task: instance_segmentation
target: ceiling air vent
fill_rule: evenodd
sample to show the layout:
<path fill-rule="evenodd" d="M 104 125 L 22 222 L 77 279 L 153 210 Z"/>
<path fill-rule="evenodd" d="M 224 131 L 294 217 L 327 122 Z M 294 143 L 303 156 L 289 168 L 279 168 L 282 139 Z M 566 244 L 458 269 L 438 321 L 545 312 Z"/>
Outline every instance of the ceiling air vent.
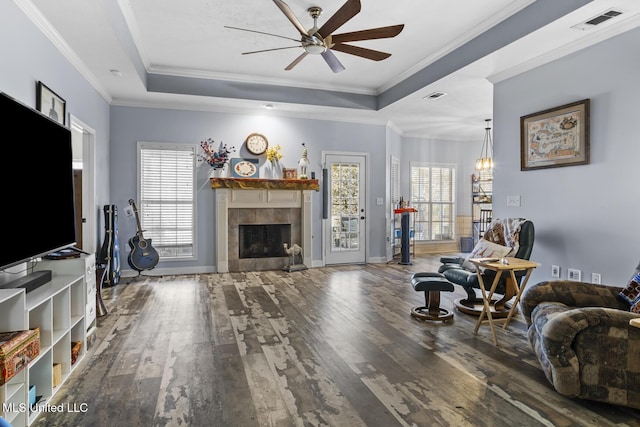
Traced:
<path fill-rule="evenodd" d="M 423 97 L 423 99 L 428 100 L 434 100 L 444 96 L 448 94 L 447 93 L 437 91 L 439 92 L 434 92 L 430 94 Z"/>
<path fill-rule="evenodd" d="M 622 12 L 612 9 L 593 17 L 586 21 L 582 23 L 573 26 L 570 28 L 584 31 L 588 30 L 610 19 L 622 14 Z"/>

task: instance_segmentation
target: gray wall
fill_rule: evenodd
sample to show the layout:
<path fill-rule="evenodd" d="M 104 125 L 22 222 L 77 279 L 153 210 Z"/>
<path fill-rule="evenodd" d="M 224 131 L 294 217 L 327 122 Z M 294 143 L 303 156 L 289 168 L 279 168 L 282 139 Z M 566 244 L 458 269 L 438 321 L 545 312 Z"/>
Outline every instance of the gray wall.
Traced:
<path fill-rule="evenodd" d="M 315 172 L 317 178 L 321 178 L 321 151 L 332 151 L 369 153 L 370 180 L 368 184 L 367 216 L 370 228 L 367 244 L 367 256 L 375 261 L 385 260 L 385 207 L 375 205 L 376 197 L 385 197 L 386 180 L 384 172 L 386 167 L 385 144 L 385 126 L 380 126 L 280 117 L 272 115 L 248 115 L 176 110 L 124 107 L 111 108 L 111 155 L 113 167 L 111 178 L 111 200 L 121 208 L 127 205 L 130 198 L 137 198 L 136 181 L 137 154 L 136 145 L 138 141 L 159 142 L 197 145 L 203 139 L 209 138 L 237 147 L 231 157 L 255 157 L 244 150 L 243 141 L 250 132 L 259 132 L 267 136 L 270 144 L 280 144 L 284 155 L 281 162 L 286 167 L 296 167 L 301 155 L 303 142 L 307 144 L 311 166 L 308 172 Z M 160 262 L 158 269 L 169 269 L 177 271 L 212 271 L 215 266 L 213 219 L 214 215 L 214 198 L 208 179 L 208 167 L 203 164 L 198 173 L 197 216 L 196 220 L 198 260 L 194 261 Z M 321 192 L 313 192 L 313 259 L 316 266 L 322 261 L 322 203 Z M 135 222 L 129 218 L 119 222 L 119 234 L 122 243 L 135 234 Z M 265 156 L 260 156 L 261 173 L 264 173 Z"/>
<path fill-rule="evenodd" d="M 2 63 L 0 70 L 0 90 L 34 108 L 36 103 L 36 82 L 41 81 L 67 101 L 67 112 L 74 115 L 96 131 L 96 190 L 95 205 L 92 213 L 97 218 L 98 230 L 98 243 L 102 240 L 104 225 L 102 214 L 102 205 L 109 203 L 109 155 L 108 151 L 109 131 L 109 105 L 76 69 L 59 52 L 55 47 L 32 23 L 16 5 L 13 1 L 0 1 L 0 56 Z M 18 166 L 26 170 L 38 168 L 32 159 L 9 159 Z M 36 145 L 47 141 L 31 141 L 24 138 L 17 143 L 34 144 L 34 157 L 37 153 Z M 56 185 L 43 181 L 43 188 L 35 189 L 33 194 L 26 197 L 37 197 L 37 191 L 46 191 L 46 185 Z M 43 205 L 43 212 L 52 207 Z M 1 123 L 6 127 L 16 124 Z M 28 128 L 24 132 L 28 136 Z"/>
<path fill-rule="evenodd" d="M 625 286 L 640 257 L 638 242 L 640 235 L 640 191 L 638 187 L 638 161 L 640 154 L 638 127 L 640 88 L 638 73 L 640 69 L 640 28 L 627 33 L 495 85 L 494 98 L 494 142 L 496 166 L 494 177 L 494 217 L 519 216 L 530 218 L 535 223 L 536 235 L 532 259 L 542 264 L 534 271 L 533 282 L 550 278 L 551 264 L 560 265 L 562 278 L 567 278 L 567 267 L 582 270 L 582 279 L 590 281 L 592 272 L 602 273 L 602 283 Z M 591 98 L 591 163 L 586 165 L 520 172 L 520 117 L 529 114 L 586 98 Z M 521 195 L 522 206 L 506 208 L 507 195 Z"/>
<path fill-rule="evenodd" d="M 401 146 L 401 166 L 400 170 L 401 192 L 407 200 L 410 195 L 410 162 L 444 163 L 456 165 L 456 194 L 457 199 L 456 214 L 460 216 L 471 216 L 471 176 L 474 172 L 475 160 L 479 157 L 484 137 L 485 122 L 478 122 L 478 137 L 476 142 L 467 142 L 427 139 L 403 138 Z"/>
<path fill-rule="evenodd" d="M 636 75 L 640 65 L 639 49 L 640 30 L 636 30 L 497 84 L 494 92 L 495 204 L 496 216 L 521 216 L 531 218 L 536 224 L 536 241 L 532 258 L 541 263 L 532 280 L 548 279 L 551 264 L 561 265 L 563 278 L 567 268 L 579 268 L 587 280 L 592 272 L 600 272 L 604 283 L 624 284 L 639 259 L 636 242 L 640 234 L 640 223 L 636 214 L 640 204 L 635 170 L 640 153 L 636 127 L 640 89 Z M 108 104 L 80 73 L 32 23 L 12 1 L 0 2 L 0 57 L 4 58 L 0 78 L 0 90 L 35 107 L 35 82 L 41 80 L 67 100 L 68 111 L 97 131 L 96 151 L 97 165 L 95 214 L 99 220 L 99 241 L 103 233 L 101 205 L 114 202 L 122 209 L 130 197 L 136 197 L 136 141 L 151 141 L 194 144 L 208 137 L 239 146 L 249 132 L 260 131 L 284 147 L 284 164 L 292 167 L 300 156 L 300 143 L 307 142 L 313 171 L 320 172 L 321 151 L 370 152 L 370 174 L 368 208 L 371 234 L 368 241 L 369 260 L 386 259 L 386 228 L 377 225 L 389 223 L 387 172 L 391 155 L 400 156 L 403 169 L 411 160 L 447 162 L 457 157 L 459 172 L 458 214 L 465 214 L 469 200 L 467 181 L 481 145 L 482 127 L 480 123 L 477 144 L 402 138 L 389 127 L 277 117 L 119 107 L 109 108 Z M 591 98 L 591 165 L 520 172 L 519 116 L 584 98 Z M 213 265 L 211 218 L 213 213 L 213 192 L 203 184 L 198 197 L 199 260 L 191 265 L 194 269 Z M 321 259 L 320 220 L 314 223 L 314 260 Z M 134 231 L 134 224 L 122 220 L 120 235 L 123 248 Z M 506 208 L 507 195 L 521 195 L 522 207 Z M 321 218 L 321 198 L 318 192 L 314 197 L 314 218 Z M 385 197 L 385 206 L 375 205 L 376 197 Z M 403 178 L 403 192 L 408 191 L 408 178 Z M 198 181 L 207 184 L 204 170 Z"/>

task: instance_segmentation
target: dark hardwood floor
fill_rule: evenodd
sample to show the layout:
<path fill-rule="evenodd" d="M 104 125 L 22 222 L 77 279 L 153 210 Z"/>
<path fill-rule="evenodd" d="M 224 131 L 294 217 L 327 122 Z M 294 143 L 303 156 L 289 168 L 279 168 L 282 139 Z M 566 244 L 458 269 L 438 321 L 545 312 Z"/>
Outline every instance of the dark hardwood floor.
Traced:
<path fill-rule="evenodd" d="M 550 387 L 528 345 L 523 319 L 518 313 L 507 329 L 497 328 L 499 347 L 493 345 L 488 324 L 473 334 L 476 318 L 456 311 L 454 319 L 447 323 L 415 321 L 409 314 L 411 307 L 424 304 L 424 294 L 414 292 L 408 281 L 412 272 L 437 270 L 437 256 L 420 256 L 409 267 L 395 263 L 320 268 L 291 273 L 275 271 L 144 278 L 103 291 L 109 313 L 98 321 L 98 331 L 89 352 L 51 403 L 70 405 L 86 404 L 86 412 L 44 413 L 34 425 L 41 426 L 504 426 L 640 426 L 640 411 L 562 397 Z M 465 293 L 458 288 L 454 293 L 443 293 L 441 306 L 449 307 Z"/>

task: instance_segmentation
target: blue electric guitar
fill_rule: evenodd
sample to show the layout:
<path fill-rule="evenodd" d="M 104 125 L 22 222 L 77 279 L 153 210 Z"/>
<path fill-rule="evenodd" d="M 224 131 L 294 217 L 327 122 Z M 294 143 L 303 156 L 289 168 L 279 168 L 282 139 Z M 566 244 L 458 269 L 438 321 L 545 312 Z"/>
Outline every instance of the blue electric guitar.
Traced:
<path fill-rule="evenodd" d="M 134 200 L 130 198 L 129 202 L 135 214 L 137 229 L 136 235 L 129 239 L 129 244 L 131 251 L 128 257 L 128 263 L 131 268 L 139 272 L 152 269 L 156 266 L 159 260 L 158 252 L 151 246 L 151 239 L 144 239 L 138 212 Z"/>

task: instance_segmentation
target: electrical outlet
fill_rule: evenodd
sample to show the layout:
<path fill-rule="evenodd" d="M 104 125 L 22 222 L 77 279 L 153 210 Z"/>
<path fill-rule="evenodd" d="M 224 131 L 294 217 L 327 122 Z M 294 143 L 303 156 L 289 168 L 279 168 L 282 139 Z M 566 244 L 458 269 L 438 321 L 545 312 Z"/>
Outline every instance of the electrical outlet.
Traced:
<path fill-rule="evenodd" d="M 555 278 L 559 278 L 560 276 L 560 266 L 556 265 L 552 265 L 551 268 L 551 276 Z"/>
<path fill-rule="evenodd" d="M 580 281 L 581 279 L 581 271 L 576 269 L 568 269 L 568 280 L 575 281 Z"/>
<path fill-rule="evenodd" d="M 596 284 L 601 284 L 601 274 L 599 273 L 592 273 L 591 276 L 591 283 Z"/>

